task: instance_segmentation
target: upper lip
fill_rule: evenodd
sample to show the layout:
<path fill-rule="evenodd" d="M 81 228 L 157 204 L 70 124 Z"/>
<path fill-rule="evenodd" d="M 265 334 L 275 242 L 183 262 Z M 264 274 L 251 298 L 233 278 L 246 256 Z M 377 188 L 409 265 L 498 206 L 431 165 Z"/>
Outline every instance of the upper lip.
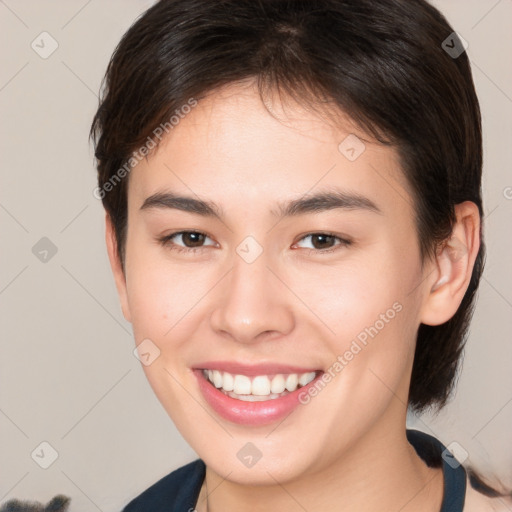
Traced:
<path fill-rule="evenodd" d="M 195 365 L 194 369 L 201 369 L 225 371 L 234 375 L 240 374 L 241 375 L 251 376 L 295 373 L 300 374 L 320 371 L 319 368 L 303 367 L 277 363 L 247 364 L 234 361 L 207 361 L 196 365 Z"/>

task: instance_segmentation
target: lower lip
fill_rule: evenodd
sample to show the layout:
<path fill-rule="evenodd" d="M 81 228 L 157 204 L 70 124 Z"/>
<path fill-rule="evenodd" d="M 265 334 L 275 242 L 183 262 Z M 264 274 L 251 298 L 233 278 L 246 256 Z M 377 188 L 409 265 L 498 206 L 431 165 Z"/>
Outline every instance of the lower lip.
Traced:
<path fill-rule="evenodd" d="M 321 379 L 321 373 L 310 383 L 302 387 L 279 398 L 256 402 L 248 402 L 235 399 L 228 396 L 219 390 L 205 378 L 201 369 L 194 369 L 193 372 L 198 380 L 199 387 L 205 399 L 214 411 L 224 418 L 234 423 L 251 426 L 257 426 L 269 424 L 285 417 L 291 413 L 297 406 L 301 405 L 299 398 L 299 394 L 308 392 L 308 388 L 313 386 L 320 377 Z"/>

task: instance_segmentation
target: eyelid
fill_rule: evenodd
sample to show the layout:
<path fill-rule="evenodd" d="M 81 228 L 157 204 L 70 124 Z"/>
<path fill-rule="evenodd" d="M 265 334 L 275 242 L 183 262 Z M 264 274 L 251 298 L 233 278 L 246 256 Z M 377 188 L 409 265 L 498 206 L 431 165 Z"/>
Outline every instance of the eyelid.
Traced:
<path fill-rule="evenodd" d="M 353 241 L 350 237 L 340 235 L 327 231 L 313 231 L 315 232 L 310 232 L 303 235 L 292 245 L 292 247 L 298 243 L 306 238 L 316 235 L 325 235 L 336 239 L 340 242 L 331 247 L 326 249 L 302 248 L 310 253 L 321 254 L 331 253 L 340 249 L 344 247 L 352 245 Z"/>
<path fill-rule="evenodd" d="M 177 237 L 181 235 L 191 233 L 195 233 L 203 235 L 213 241 L 213 238 L 207 233 L 202 231 L 191 229 L 183 230 L 176 231 L 164 236 L 158 238 L 158 241 L 164 246 L 166 246 L 173 250 L 188 252 L 196 252 L 201 250 L 207 247 L 215 246 L 217 242 L 213 242 L 215 243 L 196 247 L 188 247 L 181 245 L 176 244 L 173 240 Z"/>

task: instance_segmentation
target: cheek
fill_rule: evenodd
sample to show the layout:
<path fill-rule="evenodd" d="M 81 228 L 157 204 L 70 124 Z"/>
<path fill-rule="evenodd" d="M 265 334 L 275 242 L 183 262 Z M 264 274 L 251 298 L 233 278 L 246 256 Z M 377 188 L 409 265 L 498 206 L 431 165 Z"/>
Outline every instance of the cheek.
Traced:
<path fill-rule="evenodd" d="M 396 301 L 403 301 L 402 286 L 391 271 L 383 271 L 382 258 L 375 259 L 355 257 L 335 265 L 317 265 L 302 268 L 300 272 L 293 270 L 286 276 L 296 294 L 304 303 L 322 322 L 331 335 L 340 339 L 352 338 L 369 326 L 380 320 L 380 315 L 391 309 Z M 395 311 L 391 310 L 389 315 L 393 315 Z"/>
<path fill-rule="evenodd" d="M 376 271 L 374 267 L 367 266 L 347 275 L 331 274 L 325 286 L 310 286 L 308 298 L 315 312 L 332 331 L 323 336 L 324 344 L 323 349 L 327 348 L 331 359 L 326 361 L 325 372 L 332 375 L 325 397 L 329 396 L 332 402 L 332 416 L 344 419 L 343 433 L 358 432 L 362 425 L 371 425 L 396 398 L 398 407 L 407 403 L 408 377 L 414 354 L 415 310 L 405 299 L 400 285 L 391 277 Z M 326 400 L 321 398 L 311 410 L 313 415 L 322 413 L 321 406 Z M 347 411 L 358 411 L 351 413 L 347 419 Z"/>
<path fill-rule="evenodd" d="M 377 378 L 370 369 L 391 385 L 397 384 L 412 361 L 419 304 L 412 290 L 414 282 L 418 280 L 417 267 L 414 259 L 406 261 L 391 249 L 387 251 L 385 246 L 380 254 L 367 259 L 357 258 L 335 268 L 327 266 L 317 266 L 314 271 L 303 272 L 300 279 L 294 281 L 293 288 L 297 295 L 302 298 L 314 315 L 307 316 L 321 320 L 317 323 L 324 339 L 328 342 L 332 360 L 333 372 L 349 374 L 355 380 L 368 377 L 368 386 L 374 385 Z"/>
<path fill-rule="evenodd" d="M 183 266 L 171 265 L 169 261 L 141 249 L 133 251 L 129 271 L 127 268 L 127 290 L 132 320 L 132 326 L 136 345 L 148 339 L 157 347 L 150 345 L 152 351 L 159 355 L 148 365 L 143 365 L 142 369 L 155 393 L 175 422 L 180 422 L 179 412 L 186 406 L 180 403 L 183 391 L 180 384 L 185 382 L 187 368 L 190 362 L 190 352 L 195 345 L 190 343 L 198 327 L 201 299 L 205 292 L 204 276 L 200 276 L 196 269 L 192 266 L 186 271 Z"/>
<path fill-rule="evenodd" d="M 174 264 L 164 257 L 160 249 L 149 246 L 139 245 L 133 243 L 128 252 L 126 276 L 128 301 L 132 318 L 132 322 L 135 338 L 138 344 L 144 338 L 159 340 L 171 339 L 173 330 L 182 324 L 182 319 L 186 319 L 204 293 L 205 284 L 203 275 L 199 272 L 197 267 Z"/>

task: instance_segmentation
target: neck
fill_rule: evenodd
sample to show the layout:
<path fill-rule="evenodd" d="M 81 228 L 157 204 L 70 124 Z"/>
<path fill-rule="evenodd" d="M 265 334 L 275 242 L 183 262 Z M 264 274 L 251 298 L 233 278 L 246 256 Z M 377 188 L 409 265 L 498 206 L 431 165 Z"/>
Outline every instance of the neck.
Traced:
<path fill-rule="evenodd" d="M 227 479 L 207 467 L 205 480 L 197 505 L 198 512 L 216 512 L 224 510 L 236 510 L 240 512 L 267 512 L 272 509 L 287 512 L 304 510 L 315 512 L 330 510 L 342 510 L 346 512 L 369 512 L 385 510 L 399 510 L 403 512 L 439 512 L 443 494 L 443 477 L 441 468 L 429 468 L 406 439 L 405 427 L 398 430 L 396 420 L 394 425 L 387 424 L 383 417 L 384 424 L 380 422 L 364 435 L 348 450 L 333 463 L 312 474 L 303 474 L 296 478 L 283 482 L 272 481 L 267 485 L 242 485 Z M 405 411 L 402 425 L 405 425 Z M 206 486 L 209 492 L 207 497 Z"/>

